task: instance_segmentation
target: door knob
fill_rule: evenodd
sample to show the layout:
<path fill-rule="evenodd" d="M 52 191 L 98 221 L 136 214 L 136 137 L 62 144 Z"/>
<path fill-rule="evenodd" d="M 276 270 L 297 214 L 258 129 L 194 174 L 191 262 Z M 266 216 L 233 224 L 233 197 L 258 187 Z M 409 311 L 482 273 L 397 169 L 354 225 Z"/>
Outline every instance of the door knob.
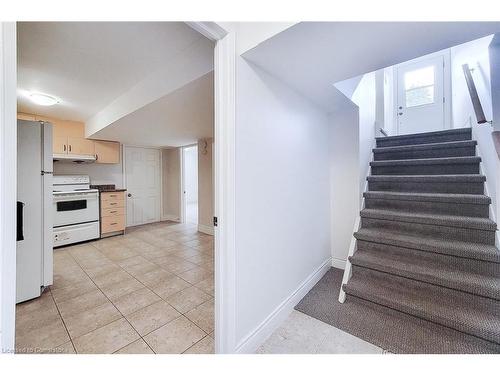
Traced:
<path fill-rule="evenodd" d="M 399 112 L 398 115 L 403 115 L 403 112 Z"/>
<path fill-rule="evenodd" d="M 130 193 L 127 194 L 128 197 L 132 197 L 132 194 Z"/>

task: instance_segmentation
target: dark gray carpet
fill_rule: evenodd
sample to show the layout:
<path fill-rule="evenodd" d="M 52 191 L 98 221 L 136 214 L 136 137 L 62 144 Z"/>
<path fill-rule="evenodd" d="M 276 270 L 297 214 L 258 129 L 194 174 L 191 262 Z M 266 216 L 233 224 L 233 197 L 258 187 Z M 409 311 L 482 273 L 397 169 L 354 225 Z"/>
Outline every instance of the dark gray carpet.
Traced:
<path fill-rule="evenodd" d="M 342 287 L 348 297 L 344 305 L 337 302 L 342 276 L 341 271 L 330 271 L 298 305 L 297 309 L 392 352 L 401 353 L 500 353 L 500 250 L 495 247 L 496 223 L 489 218 L 491 199 L 484 194 L 484 176 L 480 175 L 481 158 L 475 155 L 476 144 L 469 128 L 392 137 L 376 138 L 375 161 L 370 163 L 372 175 L 368 177 L 368 191 L 364 194 L 365 206 L 360 213 L 361 227 L 355 234 L 357 251 L 348 259 L 352 267 L 351 279 Z"/>
<path fill-rule="evenodd" d="M 484 353 L 500 353 L 500 345 L 421 319 L 400 312 L 350 295 L 344 304 L 337 302 L 343 274 L 342 270 L 331 268 L 327 273 L 299 303 L 295 309 L 389 351 L 395 353 L 436 354 L 465 353 L 477 354 Z"/>

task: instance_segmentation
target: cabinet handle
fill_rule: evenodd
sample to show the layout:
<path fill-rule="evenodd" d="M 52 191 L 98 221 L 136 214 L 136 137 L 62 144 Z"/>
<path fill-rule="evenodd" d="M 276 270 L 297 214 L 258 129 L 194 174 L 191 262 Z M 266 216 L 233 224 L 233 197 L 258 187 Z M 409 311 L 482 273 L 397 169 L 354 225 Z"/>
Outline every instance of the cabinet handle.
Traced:
<path fill-rule="evenodd" d="M 63 151 L 66 152 L 66 145 L 63 145 Z"/>
<path fill-rule="evenodd" d="M 115 223 L 110 223 L 110 225 L 117 225 L 116 221 Z"/>
<path fill-rule="evenodd" d="M 73 151 L 72 150 L 72 148 L 70 144 L 69 146 L 69 152 Z"/>
<path fill-rule="evenodd" d="M 95 154 L 95 158 L 97 162 L 98 159 L 98 154 Z"/>
<path fill-rule="evenodd" d="M 110 213 L 116 213 L 118 211 L 110 211 Z"/>
<path fill-rule="evenodd" d="M 118 203 L 110 203 L 110 205 L 114 205 L 113 206 L 117 204 Z"/>

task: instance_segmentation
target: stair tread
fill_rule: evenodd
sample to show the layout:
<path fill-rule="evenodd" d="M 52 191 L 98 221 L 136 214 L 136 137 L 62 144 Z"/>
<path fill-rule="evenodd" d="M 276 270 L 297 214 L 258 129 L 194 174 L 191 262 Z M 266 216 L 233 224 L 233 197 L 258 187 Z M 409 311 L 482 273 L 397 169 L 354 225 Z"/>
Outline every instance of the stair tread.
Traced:
<path fill-rule="evenodd" d="M 495 222 L 488 218 L 465 216 L 448 215 L 400 211 L 394 210 L 372 209 L 365 208 L 360 213 L 361 217 L 386 220 L 416 223 L 432 225 L 437 225 L 462 228 L 476 229 L 490 231 L 496 231 L 497 227 Z"/>
<path fill-rule="evenodd" d="M 456 256 L 461 257 L 493 262 L 500 263 L 500 251 L 495 246 L 480 243 L 457 241 L 443 240 L 433 237 L 417 236 L 384 230 L 379 229 L 361 228 L 353 235 L 359 240 L 397 246 L 412 249 Z"/>
<path fill-rule="evenodd" d="M 449 288 L 477 294 L 499 300 L 500 298 L 500 279 L 498 276 L 459 269 L 453 263 L 447 264 L 444 262 L 433 262 L 431 257 L 411 257 L 402 253 L 396 254 L 388 252 L 379 251 L 359 250 L 350 258 L 351 264 L 376 270 L 390 274 L 442 286 Z"/>
<path fill-rule="evenodd" d="M 477 353 L 500 353 L 500 345 L 420 318 L 350 295 L 348 295 L 344 303 L 346 311 L 348 312 L 349 326 L 342 328 L 348 332 L 365 340 L 385 348 L 395 353 L 436 354 L 466 353 L 470 354 Z M 395 344 L 394 335 L 398 336 L 399 340 Z M 430 341 L 434 345 L 428 345 Z M 393 333 L 389 336 L 387 332 Z"/>
<path fill-rule="evenodd" d="M 439 323 L 451 328 L 489 340 L 500 343 L 500 301 L 438 286 L 398 276 L 387 277 L 387 275 L 376 271 L 369 271 L 365 272 L 354 272 L 350 281 L 344 288 L 347 293 L 424 319 Z"/>
<path fill-rule="evenodd" d="M 425 150 L 435 149 L 452 148 L 470 146 L 476 146 L 478 141 L 472 140 L 467 140 L 465 141 L 454 141 L 434 143 L 429 143 L 409 145 L 393 146 L 374 148 L 373 151 L 375 153 L 381 153 L 400 152 L 404 151 Z"/>
<path fill-rule="evenodd" d="M 376 140 L 393 140 L 398 139 L 417 138 L 426 137 L 436 135 L 449 135 L 454 134 L 471 133 L 473 129 L 469 128 L 458 128 L 456 129 L 451 129 L 438 131 L 419 133 L 408 134 L 391 136 L 386 136 L 376 137 Z"/>
<path fill-rule="evenodd" d="M 410 192 L 375 191 L 368 191 L 363 194 L 365 198 L 383 199 L 402 200 L 438 202 L 446 202 L 472 204 L 480 204 L 489 205 L 491 202 L 491 198 L 483 194 L 464 194 L 442 193 L 432 193 Z"/>
<path fill-rule="evenodd" d="M 482 182 L 486 181 L 486 176 L 479 174 L 457 174 L 453 175 L 452 174 L 448 175 L 373 175 L 367 176 L 367 181 L 394 181 L 417 182 Z"/>
<path fill-rule="evenodd" d="M 445 164 L 466 164 L 479 163 L 481 162 L 481 158 L 477 156 L 462 156 L 460 157 L 450 157 L 432 158 L 410 159 L 388 160 L 371 161 L 370 164 L 373 167 L 391 166 L 398 165 L 422 165 Z"/>

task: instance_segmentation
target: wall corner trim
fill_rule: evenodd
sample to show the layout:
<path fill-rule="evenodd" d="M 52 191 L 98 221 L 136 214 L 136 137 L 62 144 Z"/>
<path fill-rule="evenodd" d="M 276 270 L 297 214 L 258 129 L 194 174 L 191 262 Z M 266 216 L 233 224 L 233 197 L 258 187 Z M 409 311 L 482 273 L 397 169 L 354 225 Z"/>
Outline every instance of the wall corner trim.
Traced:
<path fill-rule="evenodd" d="M 209 225 L 199 224 L 198 225 L 198 231 L 205 234 L 212 235 L 213 237 L 214 233 L 214 227 Z"/>
<path fill-rule="evenodd" d="M 181 222 L 179 216 L 171 214 L 163 214 L 161 217 L 161 221 L 168 221 Z"/>
<path fill-rule="evenodd" d="M 332 258 L 332 263 L 331 265 L 332 267 L 344 270 L 346 266 L 347 259 L 344 259 Z"/>
<path fill-rule="evenodd" d="M 245 354 L 254 353 L 285 320 L 293 310 L 296 305 L 312 288 L 324 275 L 330 269 L 333 259 L 329 257 L 317 268 L 270 314 L 249 334 L 237 345 L 236 353 L 241 354 Z"/>

